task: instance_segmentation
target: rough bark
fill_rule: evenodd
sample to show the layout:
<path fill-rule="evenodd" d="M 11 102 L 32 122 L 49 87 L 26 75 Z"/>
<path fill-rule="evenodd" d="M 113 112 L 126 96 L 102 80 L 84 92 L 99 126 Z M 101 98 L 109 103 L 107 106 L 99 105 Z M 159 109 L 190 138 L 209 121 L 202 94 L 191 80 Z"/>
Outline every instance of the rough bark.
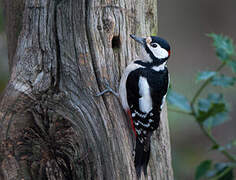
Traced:
<path fill-rule="evenodd" d="M 23 24 L 19 35 L 12 39 L 18 39 L 16 51 L 10 49 L 9 61 L 15 55 L 10 65 L 12 68 L 10 81 L 1 99 L 0 106 L 0 137 L 1 141 L 0 156 L 0 178 L 8 180 L 21 179 L 136 179 L 132 153 L 134 146 L 134 137 L 128 120 L 117 98 L 110 94 L 100 97 L 93 96 L 104 88 L 104 82 L 108 82 L 113 89 L 117 90 L 121 74 L 128 63 L 135 58 L 139 48 L 129 37 L 129 33 L 146 36 L 157 32 L 157 0 L 150 0 L 143 2 L 132 0 L 103 1 L 75 0 L 25 0 L 24 5 L 23 18 L 18 20 Z M 152 138 L 152 148 L 150 164 L 148 169 L 149 179 L 172 180 L 173 176 L 171 165 L 169 134 L 166 109 L 165 109 L 159 129 Z M 7 20 L 11 19 L 13 15 L 8 7 Z M 15 41 L 8 37 L 8 42 L 10 47 Z M 8 26 L 8 31 L 12 31 L 12 27 Z"/>
<path fill-rule="evenodd" d="M 22 17 L 24 6 L 24 1 L 26 0 L 17 0 L 17 2 L 14 0 L 0 0 L 5 2 L 3 3 L 4 7 L 4 9 L 3 7 L 5 18 L 6 16 L 6 31 L 8 42 L 8 53 L 9 61 L 8 59 L 9 67 L 10 72 L 15 63 L 14 62 L 14 56 L 16 49 L 17 42 L 18 36 L 20 32 L 22 23 Z M 11 14 L 13 13 L 14 15 Z"/>

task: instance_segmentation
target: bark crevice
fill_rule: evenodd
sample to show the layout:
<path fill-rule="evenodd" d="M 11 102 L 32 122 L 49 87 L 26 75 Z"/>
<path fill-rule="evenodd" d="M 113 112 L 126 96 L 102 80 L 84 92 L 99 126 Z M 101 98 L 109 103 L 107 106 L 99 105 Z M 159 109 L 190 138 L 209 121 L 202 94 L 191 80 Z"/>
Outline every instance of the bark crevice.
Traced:
<path fill-rule="evenodd" d="M 58 22 L 57 18 L 58 12 L 57 7 L 58 9 L 59 2 L 56 2 L 54 12 L 55 15 L 54 18 L 55 35 L 56 49 L 56 77 L 52 79 L 52 85 L 55 86 L 55 89 L 58 93 L 59 89 L 60 75 L 60 67 L 61 57 L 60 44 L 58 34 L 58 28 L 57 26 Z M 50 70 L 53 71 L 53 69 Z"/>

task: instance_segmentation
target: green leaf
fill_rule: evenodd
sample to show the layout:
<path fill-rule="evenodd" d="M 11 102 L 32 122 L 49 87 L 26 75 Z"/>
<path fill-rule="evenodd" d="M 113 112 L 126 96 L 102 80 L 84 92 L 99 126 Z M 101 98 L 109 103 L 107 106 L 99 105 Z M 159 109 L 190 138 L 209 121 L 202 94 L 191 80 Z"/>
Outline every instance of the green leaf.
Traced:
<path fill-rule="evenodd" d="M 220 60 L 225 61 L 227 61 L 231 59 L 231 57 L 235 55 L 235 50 L 233 42 L 229 37 L 217 34 L 212 33 L 207 35 L 213 39 L 213 46 L 214 46 L 216 50 L 216 54 Z"/>
<path fill-rule="evenodd" d="M 210 178 L 217 177 L 219 178 L 217 179 L 220 180 L 233 180 L 234 178 L 233 174 L 233 170 L 231 169 L 232 170 L 227 169 L 234 166 L 230 163 L 216 163 L 213 170 L 207 172 L 206 177 Z M 217 176 L 221 175 L 221 177 L 220 177 Z"/>
<path fill-rule="evenodd" d="M 224 102 L 222 94 L 218 94 L 212 93 L 211 95 L 210 93 L 206 99 L 200 99 L 198 102 L 198 107 L 197 120 L 202 123 L 203 123 L 203 125 L 209 129 L 224 122 L 226 120 L 227 114 L 227 108 L 225 102 Z"/>
<path fill-rule="evenodd" d="M 214 119 L 216 115 L 223 112 L 226 112 L 226 107 L 224 103 L 211 103 L 211 104 L 210 108 L 206 111 L 203 111 L 199 110 L 198 117 L 197 117 L 200 122 L 202 122 L 206 120 L 211 117 L 214 117 Z M 220 117 L 222 117 L 221 115 Z"/>
<path fill-rule="evenodd" d="M 222 74 L 223 75 L 216 76 L 214 77 L 211 83 L 213 84 L 211 85 L 225 87 L 233 86 L 235 84 L 236 80 L 236 78 L 234 77 L 232 77 L 226 76 Z"/>
<path fill-rule="evenodd" d="M 224 112 L 220 113 L 219 113 L 206 119 L 203 123 L 204 127 L 210 130 L 211 129 L 214 127 L 219 125 L 225 122 L 228 118 L 228 113 Z"/>
<path fill-rule="evenodd" d="M 226 173 L 223 177 L 219 178 L 219 180 L 234 180 L 233 169 L 230 170 L 230 171 Z"/>
<path fill-rule="evenodd" d="M 199 111 L 203 112 L 207 112 L 209 109 L 211 105 L 211 102 L 207 99 L 199 99 L 198 106 Z"/>
<path fill-rule="evenodd" d="M 210 170 L 212 163 L 212 161 L 210 160 L 206 160 L 202 162 L 201 162 L 197 168 L 195 174 L 195 180 L 198 180 L 204 177 L 208 171 L 209 170 Z"/>
<path fill-rule="evenodd" d="M 228 61 L 227 60 L 227 65 L 231 67 L 229 68 L 231 68 L 233 73 L 236 73 L 236 61 L 232 60 Z"/>
<path fill-rule="evenodd" d="M 170 89 L 169 89 L 167 97 L 167 100 L 169 104 L 174 106 L 178 108 L 187 112 L 191 112 L 191 107 L 189 102 L 187 98 L 184 96 Z"/>
<path fill-rule="evenodd" d="M 204 72 L 199 72 L 197 75 L 196 79 L 197 81 L 206 80 L 216 75 L 216 72 L 212 71 L 202 71 Z"/>
<path fill-rule="evenodd" d="M 208 95 L 207 99 L 211 102 L 218 103 L 224 102 L 223 95 L 218 93 L 212 93 L 208 94 Z"/>

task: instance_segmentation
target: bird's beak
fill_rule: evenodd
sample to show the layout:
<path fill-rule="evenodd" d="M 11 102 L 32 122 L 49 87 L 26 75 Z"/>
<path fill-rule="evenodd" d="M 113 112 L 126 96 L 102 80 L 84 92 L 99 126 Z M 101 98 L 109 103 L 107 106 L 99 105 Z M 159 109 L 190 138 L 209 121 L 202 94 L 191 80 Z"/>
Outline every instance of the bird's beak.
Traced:
<path fill-rule="evenodd" d="M 143 45 L 145 44 L 146 40 L 145 38 L 138 37 L 134 35 L 131 34 L 130 37 L 139 43 Z"/>

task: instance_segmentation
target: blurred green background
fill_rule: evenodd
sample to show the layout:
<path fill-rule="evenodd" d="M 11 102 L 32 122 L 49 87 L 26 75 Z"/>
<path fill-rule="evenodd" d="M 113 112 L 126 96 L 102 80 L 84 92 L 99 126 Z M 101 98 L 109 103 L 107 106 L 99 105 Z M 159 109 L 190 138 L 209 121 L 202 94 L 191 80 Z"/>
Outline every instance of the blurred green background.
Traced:
<path fill-rule="evenodd" d="M 174 90 L 191 98 L 200 84 L 195 82 L 196 73 L 203 70 L 212 70 L 220 64 L 219 60 L 216 58 L 211 39 L 205 36 L 208 33 L 214 32 L 230 36 L 236 41 L 236 0 L 230 0 L 223 1 L 219 0 L 180 0 L 176 1 L 168 0 L 159 1 L 159 35 L 166 38 L 170 42 L 172 49 L 172 56 L 169 60 L 168 66 L 171 74 L 171 83 Z M 203 160 L 211 158 L 217 160 L 224 160 L 224 158 L 220 153 L 209 152 L 210 142 L 204 136 L 197 125 L 190 116 L 169 112 L 169 118 L 171 134 L 172 153 L 175 177 L 176 180 L 185 180 L 194 179 L 194 172 L 197 165 Z M 219 92 L 225 92 L 225 98 L 230 105 L 230 117 L 228 121 L 214 130 L 213 133 L 222 144 L 224 144 L 236 137 L 236 123 L 235 119 L 236 115 L 234 109 L 236 105 L 235 87 L 226 89 L 219 88 L 209 89 L 208 92 L 212 90 Z M 230 70 L 226 68 L 223 70 L 226 72 Z"/>
<path fill-rule="evenodd" d="M 217 60 L 212 47 L 210 38 L 206 37 L 206 33 L 212 32 L 225 34 L 231 37 L 236 41 L 236 0 L 230 0 L 225 1 L 215 0 L 179 0 L 177 1 L 167 0 L 158 1 L 159 5 L 158 13 L 159 21 L 159 35 L 170 42 L 172 49 L 172 54 L 169 63 L 169 69 L 171 73 L 171 83 L 174 90 L 183 94 L 190 98 L 199 86 L 195 81 L 196 74 L 201 70 L 212 70 L 219 65 L 219 61 Z M 220 160 L 225 159 L 220 154 L 209 152 L 209 142 L 202 134 L 196 123 L 189 116 L 175 113 L 169 112 L 169 116 L 171 135 L 173 165 L 176 180 L 190 180 L 194 178 L 194 172 L 197 165 L 203 160 L 207 158 L 212 158 Z M 214 134 L 221 143 L 226 143 L 236 136 L 236 122 L 235 120 L 236 114 L 234 110 L 236 103 L 235 88 L 226 89 L 226 98 L 231 106 L 231 118 L 223 125 L 215 129 Z M 0 92 L 2 92 L 7 82 L 8 78 L 7 47 L 2 14 L 2 8 L 0 5 Z M 221 92 L 224 90 L 217 87 L 217 91 Z"/>

